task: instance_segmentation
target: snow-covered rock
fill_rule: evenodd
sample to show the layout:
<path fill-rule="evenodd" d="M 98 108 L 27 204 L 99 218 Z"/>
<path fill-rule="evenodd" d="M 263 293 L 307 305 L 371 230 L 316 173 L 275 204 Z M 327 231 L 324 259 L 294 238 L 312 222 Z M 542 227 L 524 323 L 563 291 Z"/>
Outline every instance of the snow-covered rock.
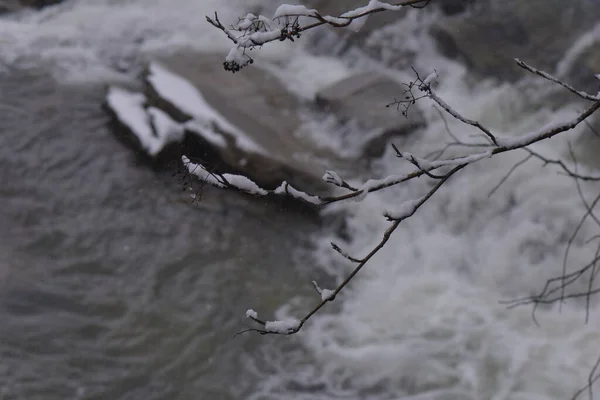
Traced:
<path fill-rule="evenodd" d="M 62 2 L 62 0 L 2 0 L 0 3 L 0 14 L 6 12 L 12 12 L 17 11 L 25 7 L 34 8 L 40 8 L 51 5 L 57 4 Z"/>
<path fill-rule="evenodd" d="M 184 134 L 184 126 L 174 121 L 163 111 L 153 107 L 145 109 L 146 98 L 143 94 L 133 92 L 117 87 L 110 87 L 107 94 L 106 103 L 107 107 L 116 119 L 122 126 L 148 155 L 153 158 L 157 157 L 170 143 L 179 143 L 183 140 Z"/>
<path fill-rule="evenodd" d="M 299 140 L 292 134 L 301 125 L 296 113 L 300 103 L 275 77 L 262 69 L 250 67 L 245 69 L 243 74 L 232 74 L 224 70 L 222 54 L 213 55 L 185 53 L 160 58 L 150 65 L 145 78 L 147 85 L 146 95 L 149 104 L 165 110 L 177 121 L 187 123 L 190 132 L 197 130 L 199 123 L 204 125 L 204 129 L 223 136 L 227 146 L 216 148 L 221 160 L 235 171 L 243 173 L 262 187 L 273 188 L 285 180 L 298 186 L 315 190 L 325 188 L 320 179 L 324 169 L 306 160 L 316 151 L 307 143 Z"/>
<path fill-rule="evenodd" d="M 231 123 L 206 101 L 200 90 L 185 78 L 174 73 L 158 62 L 150 62 L 146 78 L 152 98 L 160 99 L 159 104 L 164 106 L 168 104 L 167 108 L 175 109 L 174 115 L 187 121 L 192 120 L 214 126 L 216 130 L 227 133 L 233 140 L 236 147 L 251 153 L 267 154 L 266 150 L 257 143 L 242 130 Z"/>
<path fill-rule="evenodd" d="M 244 175 L 265 189 L 274 189 L 286 180 L 295 186 L 321 193 L 329 192 L 330 185 L 324 184 L 321 179 L 325 168 L 309 160 L 317 151 L 312 143 L 299 140 L 293 133 L 301 125 L 296 113 L 300 103 L 296 97 L 288 93 L 282 84 L 268 72 L 252 67 L 245 69 L 244 74 L 233 75 L 222 68 L 222 55 L 183 54 L 164 57 L 150 63 L 144 76 L 145 93 L 134 93 L 118 88 L 110 88 L 107 97 L 107 107 L 122 127 L 126 128 L 143 150 L 155 160 L 165 161 L 164 153 L 167 148 L 166 162 L 181 159 L 181 155 L 203 159 L 209 156 L 217 160 L 221 171 Z M 173 151 L 172 143 L 179 143 L 179 151 Z"/>
<path fill-rule="evenodd" d="M 416 107 L 411 107 L 406 118 L 394 107 L 385 107 L 406 90 L 397 82 L 381 74 L 371 72 L 351 76 L 321 90 L 317 95 L 317 102 L 332 112 L 341 120 L 353 120 L 370 132 L 365 138 L 363 146 L 363 154 L 369 157 L 381 154 L 389 138 L 398 135 L 405 135 L 423 126 L 425 121 L 423 116 Z"/>

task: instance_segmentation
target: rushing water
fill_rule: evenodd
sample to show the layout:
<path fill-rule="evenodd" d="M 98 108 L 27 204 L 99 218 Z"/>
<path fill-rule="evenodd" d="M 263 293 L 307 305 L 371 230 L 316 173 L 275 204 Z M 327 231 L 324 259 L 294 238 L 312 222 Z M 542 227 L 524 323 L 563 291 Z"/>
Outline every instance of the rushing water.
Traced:
<path fill-rule="evenodd" d="M 308 246 L 306 237 L 315 227 L 314 219 L 293 211 L 283 212 L 269 205 L 227 192 L 206 190 L 198 207 L 190 204 L 189 195 L 169 172 L 154 172 L 114 138 L 107 126 L 108 119 L 101 108 L 104 88 L 97 86 L 70 88 L 55 84 L 44 72 L 14 72 L 0 83 L 0 90 L 5 96 L 0 124 L 1 172 L 2 177 L 0 221 L 1 252 L 0 265 L 0 399 L 137 398 L 239 398 L 229 382 L 240 380 L 241 350 L 252 352 L 258 338 L 249 334 L 232 340 L 234 334 L 245 327 L 241 318 L 250 303 L 270 310 L 282 303 L 298 279 L 309 279 L 295 268 L 294 249 Z"/>
<path fill-rule="evenodd" d="M 571 180 L 533 162 L 522 167 L 490 198 L 489 193 L 521 154 L 507 155 L 482 162 L 453 180 L 405 225 L 331 308 L 313 318 L 300 335 L 291 338 L 233 334 L 248 326 L 242 315 L 251 306 L 265 316 L 297 315 L 315 300 L 308 281 L 345 272 L 349 268 L 327 245 L 335 239 L 353 254 L 364 254 L 379 238 L 387 224 L 382 214 L 388 204 L 420 196 L 427 187 L 425 180 L 329 209 L 325 213 L 345 213 L 347 243 L 306 215 L 232 193 L 209 189 L 196 207 L 169 171 L 154 171 L 113 137 L 102 107 L 105 83 L 117 80 L 135 84 L 135 74 L 122 72 L 154 54 L 180 48 L 223 51 L 226 40 L 202 20 L 204 15 L 218 9 L 225 21 L 243 13 L 240 9 L 273 2 L 164 0 L 80 1 L 0 20 L 0 116 L 0 399 L 565 399 L 583 386 L 600 350 L 600 320 L 594 314 L 586 326 L 581 304 L 539 310 L 540 328 L 533 323 L 529 307 L 508 310 L 497 301 L 533 292 L 560 270 L 563 249 L 583 210 Z M 440 95 L 462 112 L 509 136 L 546 123 L 551 119 L 572 114 L 573 106 L 551 112 L 510 86 L 466 86 L 465 69 L 438 56 L 429 38 L 416 27 L 424 22 L 409 18 L 395 28 L 397 35 L 412 32 L 411 40 L 388 44 L 418 48 L 418 66 L 440 71 Z M 347 74 L 349 68 L 373 67 L 357 53 L 338 59 L 325 56 L 323 47 L 310 56 L 301 46 L 265 49 L 264 56 L 295 91 L 308 96 L 321 85 Z M 401 145 L 414 154 L 425 155 L 448 140 L 444 124 L 428 105 L 423 106 L 430 126 Z M 377 177 L 407 169 L 389 152 L 373 169 Z M 575 265 L 585 264 L 595 249 L 577 240 L 570 261 Z M 565 155 L 565 142 L 559 139 L 538 148 L 555 155 Z M 453 132 L 464 131 L 457 122 L 448 121 Z M 587 138 L 587 150 L 598 144 Z"/>

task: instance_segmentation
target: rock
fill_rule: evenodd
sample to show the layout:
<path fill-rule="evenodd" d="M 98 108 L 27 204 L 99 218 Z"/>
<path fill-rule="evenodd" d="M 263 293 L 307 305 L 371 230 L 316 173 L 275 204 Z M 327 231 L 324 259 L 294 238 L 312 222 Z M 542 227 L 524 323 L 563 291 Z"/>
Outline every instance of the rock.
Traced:
<path fill-rule="evenodd" d="M 600 73 L 600 29 L 596 29 L 593 35 L 589 37 L 595 39 L 588 42 L 585 38 L 581 40 L 587 42 L 585 46 L 582 46 L 580 51 L 575 52 L 572 57 L 565 57 L 567 62 L 560 63 L 557 69 L 557 75 L 562 78 L 575 87 L 594 95 L 600 91 L 600 80 L 594 76 Z"/>
<path fill-rule="evenodd" d="M 527 1 L 515 0 L 496 1 L 490 0 L 483 0 L 476 3 L 469 13 L 442 18 L 432 26 L 431 32 L 437 42 L 440 49 L 445 55 L 462 60 L 477 76 L 498 78 L 502 80 L 515 81 L 524 75 L 523 71 L 514 64 L 513 59 L 519 58 L 538 68 L 552 72 L 563 56 L 582 34 L 595 25 L 600 18 L 600 8 L 595 2 L 584 0 L 531 0 Z"/>
<path fill-rule="evenodd" d="M 312 160 L 319 151 L 310 144 L 296 138 L 293 133 L 301 125 L 296 113 L 299 106 L 298 100 L 286 91 L 282 84 L 269 73 L 257 68 L 246 68 L 243 74 L 232 74 L 224 70 L 222 55 L 185 54 L 163 57 L 149 65 L 145 74 L 146 89 L 144 94 L 130 92 L 117 88 L 110 88 L 107 98 L 107 107 L 117 122 L 118 132 L 156 162 L 171 162 L 181 159 L 182 155 L 205 161 L 220 172 L 240 174 L 248 177 L 265 189 L 274 189 L 284 181 L 302 189 L 321 194 L 330 194 L 331 187 L 321 181 L 325 168 Z"/>
<path fill-rule="evenodd" d="M 57 4 L 62 2 L 62 0 L 4 0 L 0 2 L 0 14 L 7 12 L 13 12 L 26 7 L 33 8 L 42 8 L 51 5 Z"/>
<path fill-rule="evenodd" d="M 362 128 L 373 132 L 365 137 L 363 148 L 364 155 L 370 157 L 382 154 L 385 146 L 390 138 L 397 135 L 405 135 L 425 125 L 425 119 L 416 107 L 409 108 L 406 118 L 395 106 L 385 107 L 393 100 L 400 97 L 405 90 L 399 83 L 381 74 L 370 72 L 349 77 L 321 90 L 317 95 L 317 103 L 331 111 L 342 121 L 355 120 Z"/>
<path fill-rule="evenodd" d="M 475 4 L 475 0 L 444 0 L 436 3 L 440 8 L 446 15 L 453 15 L 465 12 L 471 5 Z"/>
<path fill-rule="evenodd" d="M 57 4 L 62 2 L 62 0 L 20 0 L 20 3 L 24 6 L 34 8 L 42 8 L 51 5 Z"/>
<path fill-rule="evenodd" d="M 22 7 L 17 0 L 6 0 L 0 3 L 0 14 L 17 11 L 18 9 L 22 8 Z"/>

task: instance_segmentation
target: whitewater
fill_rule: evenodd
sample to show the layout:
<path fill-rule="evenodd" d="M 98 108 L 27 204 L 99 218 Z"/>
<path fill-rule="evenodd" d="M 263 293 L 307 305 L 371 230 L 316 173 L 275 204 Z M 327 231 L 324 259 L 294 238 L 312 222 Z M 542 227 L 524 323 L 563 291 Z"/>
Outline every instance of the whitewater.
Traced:
<path fill-rule="evenodd" d="M 440 399 L 567 399 L 586 384 L 590 372 L 600 354 L 600 321 L 595 300 L 587 324 L 584 303 L 572 302 L 538 309 L 534 323 L 531 305 L 509 309 L 500 302 L 533 294 L 540 290 L 547 279 L 561 274 L 563 253 L 571 234 L 585 212 L 573 180 L 534 160 L 522 165 L 490 196 L 510 168 L 527 154 L 515 152 L 479 161 L 456 175 L 395 233 L 389 243 L 370 261 L 348 288 L 292 338 L 259 337 L 256 341 L 261 357 L 246 356 L 244 366 L 253 385 L 240 399 L 399 399 L 421 400 Z M 231 45 L 224 35 L 204 20 L 216 10 L 221 20 L 232 22 L 249 11 L 271 14 L 280 3 L 276 0 L 127 0 L 79 0 L 38 11 L 5 16 L 0 19 L 0 73 L 9 74 L 16 69 L 45 68 L 61 86 L 119 83 L 135 86 L 143 64 L 154 56 L 181 50 L 227 53 Z M 439 55 L 425 28 L 436 16 L 412 10 L 406 19 L 372 35 L 391 50 L 396 47 L 418 50 L 415 66 L 428 74 L 435 68 L 438 76 L 437 94 L 462 114 L 505 136 L 519 135 L 572 116 L 580 107 L 570 103 L 554 111 L 544 105 L 544 97 L 527 96 L 516 86 L 485 81 L 473 83 L 465 67 Z M 313 237 L 313 261 L 321 272 L 339 280 L 353 267 L 330 248 L 329 242 L 336 241 L 351 255 L 362 256 L 377 244 L 389 224 L 382 215 L 388 207 L 422 196 L 431 184 L 423 179 L 368 195 L 362 201 L 338 203 L 323 210 L 325 218 L 343 214 L 348 241 L 327 226 Z M 352 72 L 375 68 L 402 82 L 412 78 L 411 71 L 396 71 L 368 58 L 357 50 L 331 56 L 332 34 L 322 34 L 330 38 L 311 48 L 309 37 L 294 43 L 274 43 L 257 52 L 255 63 L 275 72 L 291 91 L 309 100 L 319 88 L 348 76 Z M 423 158 L 450 140 L 446 127 L 464 139 L 477 133 L 449 117 L 444 121 L 429 102 L 417 103 L 428 120 L 427 128 L 394 143 L 403 150 Z M 584 126 L 534 147 L 545 155 L 568 158 L 567 136 L 580 156 L 583 167 L 596 172 L 589 134 Z M 390 148 L 365 176 L 341 177 L 358 186 L 373 178 L 412 171 L 413 166 L 398 159 Z M 582 266 L 594 257 L 595 244 L 585 240 L 594 235 L 594 226 L 587 224 L 570 252 L 569 265 Z M 298 318 L 316 301 L 304 287 L 297 294 L 284 299 L 276 316 Z M 329 120 L 311 121 L 306 137 L 330 148 L 338 143 L 336 127 Z M 246 308 L 259 310 L 256 304 L 239 304 L 241 329 Z M 583 185 L 585 194 L 592 199 L 595 187 Z M 452 148 L 448 156 L 464 154 L 464 149 Z M 236 339 L 226 345 L 236 352 Z"/>

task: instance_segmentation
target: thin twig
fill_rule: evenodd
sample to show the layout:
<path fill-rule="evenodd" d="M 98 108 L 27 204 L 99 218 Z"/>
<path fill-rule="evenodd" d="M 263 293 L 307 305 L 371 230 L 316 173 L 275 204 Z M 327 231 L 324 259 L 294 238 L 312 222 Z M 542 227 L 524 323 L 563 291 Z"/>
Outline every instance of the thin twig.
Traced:
<path fill-rule="evenodd" d="M 593 101 L 600 101 L 600 97 L 591 95 L 583 91 L 579 91 L 570 85 L 547 73 L 543 71 L 537 69 L 518 59 L 514 59 L 518 66 L 534 74 L 544 78 L 561 86 L 565 88 L 583 99 Z"/>
<path fill-rule="evenodd" d="M 505 183 L 512 174 L 517 169 L 528 161 L 533 157 L 530 153 L 528 156 L 527 156 L 523 159 L 512 166 L 511 168 L 494 188 L 488 193 L 488 197 L 490 197 L 501 187 L 503 183 Z"/>

